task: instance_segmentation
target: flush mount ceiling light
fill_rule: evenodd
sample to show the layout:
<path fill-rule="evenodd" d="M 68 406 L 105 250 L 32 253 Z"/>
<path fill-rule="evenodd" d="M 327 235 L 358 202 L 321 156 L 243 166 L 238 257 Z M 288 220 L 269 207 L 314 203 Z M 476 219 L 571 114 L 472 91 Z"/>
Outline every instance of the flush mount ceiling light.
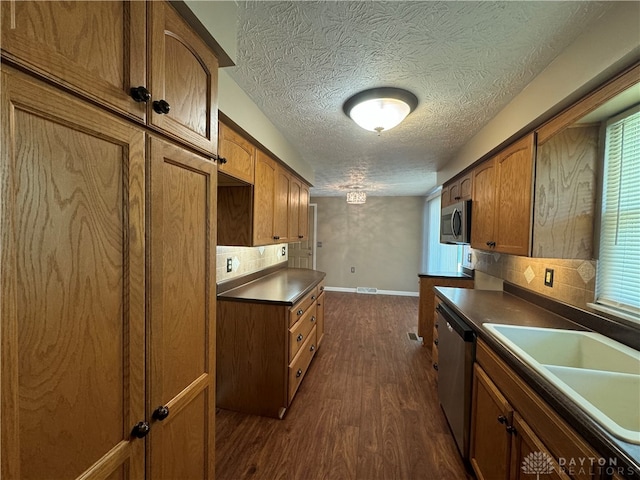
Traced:
<path fill-rule="evenodd" d="M 405 117 L 415 109 L 418 103 L 417 97 L 412 93 L 402 89 L 390 87 L 380 87 L 366 90 L 358 93 L 349 98 L 343 105 L 343 111 L 357 124 L 364 129 L 380 133 L 384 130 L 388 130 L 396 126 L 403 121 Z"/>
<path fill-rule="evenodd" d="M 366 201 L 366 193 L 362 191 L 350 191 L 352 192 L 347 192 L 346 199 L 348 204 L 364 204 Z"/>

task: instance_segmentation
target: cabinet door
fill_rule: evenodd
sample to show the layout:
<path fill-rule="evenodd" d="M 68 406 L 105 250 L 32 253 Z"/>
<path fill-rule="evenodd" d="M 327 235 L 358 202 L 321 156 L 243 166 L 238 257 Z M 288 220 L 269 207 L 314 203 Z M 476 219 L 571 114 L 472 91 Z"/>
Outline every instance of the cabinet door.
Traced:
<path fill-rule="evenodd" d="M 484 162 L 473 171 L 473 189 L 471 247 L 475 249 L 488 249 L 494 240 L 494 220 L 496 213 L 495 188 L 495 163 L 493 158 Z"/>
<path fill-rule="evenodd" d="M 518 413 L 514 411 L 513 418 L 513 426 L 515 429 L 515 433 L 512 437 L 511 456 L 511 467 L 510 480 L 526 480 L 532 478 L 532 475 L 543 475 L 543 478 L 551 480 L 569 480 L 569 476 L 562 471 L 558 463 L 546 448 L 542 442 L 535 434 Z"/>
<path fill-rule="evenodd" d="M 449 193 L 450 185 L 443 185 L 441 193 L 441 207 L 445 207 L 449 205 L 451 203 L 449 200 Z"/>
<path fill-rule="evenodd" d="M 534 135 L 531 134 L 518 141 L 499 154 L 495 159 L 496 201 L 497 214 L 494 225 L 495 250 L 504 253 L 518 255 L 529 255 L 530 249 L 532 206 L 532 193 L 534 146 Z"/>
<path fill-rule="evenodd" d="M 459 179 L 459 188 L 460 200 L 471 200 L 472 198 L 473 177 L 472 173 L 470 173 Z"/>
<path fill-rule="evenodd" d="M 71 96 L 3 66 L 2 77 L 2 168 L 0 172 L 0 212 L 2 225 L 0 275 L 1 411 L 1 476 L 5 478 L 37 479 L 50 478 L 144 478 L 144 441 L 131 436 L 133 424 L 145 420 L 144 402 L 145 254 L 144 132 Z"/>
<path fill-rule="evenodd" d="M 274 225 L 273 234 L 275 242 L 285 242 L 289 240 L 289 208 L 290 186 L 290 175 L 283 169 L 277 166 L 276 173 L 274 216 Z"/>
<path fill-rule="evenodd" d="M 144 120 L 146 109 L 145 103 L 136 103 L 130 96 L 131 87 L 145 86 L 146 45 L 145 34 L 146 4 L 139 1 L 81 1 L 73 2 L 51 1 L 2 1 L 0 7 L 2 56 L 50 80 L 125 114 Z"/>
<path fill-rule="evenodd" d="M 309 197 L 310 199 L 309 187 L 303 183 L 301 183 L 301 190 L 299 208 L 299 217 L 298 240 L 302 241 L 308 239 L 309 235 Z"/>
<path fill-rule="evenodd" d="M 475 363 L 474 369 L 472 412 L 472 426 L 470 452 L 471 464 L 479 480 L 507 480 L 509 475 L 511 439 L 506 427 L 512 423 L 513 410 L 505 398 L 481 368 Z"/>
<path fill-rule="evenodd" d="M 218 124 L 219 132 L 219 145 L 218 154 L 226 160 L 226 163 L 219 163 L 218 170 L 238 179 L 246 182 L 252 184 L 254 183 L 254 161 L 256 148 L 251 142 L 221 122 Z"/>
<path fill-rule="evenodd" d="M 152 95 L 150 106 L 150 123 L 167 133 L 208 153 L 217 153 L 217 75 L 218 63 L 215 56 L 206 45 L 178 14 L 168 2 L 148 2 L 150 24 L 148 36 L 150 61 L 149 89 Z M 170 110 L 166 113 L 161 113 L 158 102 L 162 100 L 168 103 Z"/>
<path fill-rule="evenodd" d="M 299 236 L 300 226 L 300 208 L 301 186 L 301 182 L 296 177 L 292 176 L 290 178 L 289 211 L 289 232 L 288 237 L 290 242 L 299 242 L 300 240 Z"/>
<path fill-rule="evenodd" d="M 215 363 L 215 203 L 217 171 L 213 162 L 161 140 L 150 139 L 150 217 L 148 237 L 150 241 L 148 351 L 148 412 L 151 423 L 148 478 L 167 478 L 194 479 L 213 478 L 214 467 Z M 167 407 L 169 415 L 163 419 L 156 412 L 157 407 Z"/>
<path fill-rule="evenodd" d="M 271 244 L 274 243 L 274 206 L 276 175 L 276 162 L 258 149 L 256 159 L 254 197 L 254 209 L 253 222 L 254 226 L 253 235 L 253 242 L 254 246 Z"/>

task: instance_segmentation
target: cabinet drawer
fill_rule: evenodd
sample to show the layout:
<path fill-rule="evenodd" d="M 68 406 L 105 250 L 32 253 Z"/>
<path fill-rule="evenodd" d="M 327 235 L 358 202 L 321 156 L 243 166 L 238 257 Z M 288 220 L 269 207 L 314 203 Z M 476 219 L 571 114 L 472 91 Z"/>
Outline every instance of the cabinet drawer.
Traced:
<path fill-rule="evenodd" d="M 316 350 L 316 328 L 314 326 L 306 341 L 289 367 L 288 398 L 288 403 L 290 403 L 304 377 Z"/>
<path fill-rule="evenodd" d="M 309 336 L 309 335 L 316 324 L 316 306 L 314 302 L 305 312 L 300 319 L 289 331 L 289 361 L 292 361 Z"/>
<path fill-rule="evenodd" d="M 293 326 L 294 323 L 303 316 L 305 312 L 313 303 L 314 306 L 318 295 L 318 286 L 316 286 L 300 301 L 290 309 L 290 314 L 289 327 Z"/>

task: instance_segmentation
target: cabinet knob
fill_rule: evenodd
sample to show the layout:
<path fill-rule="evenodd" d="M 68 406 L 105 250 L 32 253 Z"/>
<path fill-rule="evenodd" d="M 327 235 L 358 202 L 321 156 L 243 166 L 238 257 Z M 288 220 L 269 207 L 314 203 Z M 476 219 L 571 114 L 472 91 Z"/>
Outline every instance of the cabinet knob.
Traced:
<path fill-rule="evenodd" d="M 152 105 L 155 112 L 159 114 L 168 114 L 170 110 L 170 104 L 164 100 L 162 98 L 161 100 L 155 101 L 154 101 Z"/>
<path fill-rule="evenodd" d="M 143 86 L 137 86 L 139 87 L 134 87 L 130 89 L 130 95 L 133 100 L 140 103 L 145 103 L 149 101 L 151 97 L 150 92 Z"/>
<path fill-rule="evenodd" d="M 299 342 L 303 340 L 303 335 L 301 334 L 300 333 L 297 337 L 297 342 Z"/>
<path fill-rule="evenodd" d="M 436 338 L 434 341 L 434 343 L 437 347 L 439 343 L 439 339 Z"/>
<path fill-rule="evenodd" d="M 506 416 L 500 415 L 497 417 L 497 421 L 502 424 L 506 424 L 507 420 Z"/>
<path fill-rule="evenodd" d="M 310 350 L 312 353 L 315 349 L 315 345 L 311 345 Z"/>
<path fill-rule="evenodd" d="M 274 240 L 279 240 L 280 238 L 281 237 L 276 235 L 274 236 L 273 237 Z"/>
<path fill-rule="evenodd" d="M 434 325 L 435 329 L 438 329 L 439 326 L 438 323 L 435 323 Z"/>
<path fill-rule="evenodd" d="M 301 369 L 297 369 L 299 370 L 296 373 L 296 378 L 298 378 L 302 375 L 302 371 Z"/>
<path fill-rule="evenodd" d="M 304 235 L 298 235 L 299 240 L 300 239 L 304 238 Z"/>
<path fill-rule="evenodd" d="M 304 312 L 304 310 L 300 309 L 296 312 L 298 316 L 302 315 Z"/>
<path fill-rule="evenodd" d="M 311 323 L 315 322 L 316 318 L 315 316 L 312 316 L 310 320 Z"/>
<path fill-rule="evenodd" d="M 493 248 L 496 246 L 496 242 L 491 241 L 487 241 L 486 244 L 488 247 Z"/>
<path fill-rule="evenodd" d="M 517 435 L 517 431 L 516 428 L 511 425 L 510 425 L 506 427 L 506 431 L 510 434 L 513 435 Z"/>
<path fill-rule="evenodd" d="M 462 198 L 459 196 L 454 197 L 455 200 L 459 200 Z"/>
<path fill-rule="evenodd" d="M 438 363 L 434 363 L 433 366 L 434 370 L 438 371 Z"/>
<path fill-rule="evenodd" d="M 226 164 L 227 163 L 227 159 L 223 157 L 218 156 L 217 161 L 218 159 L 218 163 L 222 164 Z"/>
<path fill-rule="evenodd" d="M 316 296 L 314 295 L 312 295 L 311 299 L 314 300 L 316 299 Z"/>
<path fill-rule="evenodd" d="M 168 407 L 166 406 L 158 406 L 154 411 L 152 415 L 152 418 L 161 421 L 168 417 L 170 412 Z"/>
<path fill-rule="evenodd" d="M 137 438 L 143 438 L 148 434 L 150 430 L 150 426 L 148 422 L 138 422 L 132 429 L 131 435 L 136 437 Z"/>

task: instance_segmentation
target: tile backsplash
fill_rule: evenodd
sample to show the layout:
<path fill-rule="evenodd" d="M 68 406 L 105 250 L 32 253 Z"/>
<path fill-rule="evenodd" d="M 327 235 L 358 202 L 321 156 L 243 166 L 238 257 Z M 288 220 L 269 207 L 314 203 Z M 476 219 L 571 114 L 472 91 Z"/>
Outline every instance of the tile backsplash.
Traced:
<path fill-rule="evenodd" d="M 288 263 L 288 244 L 282 244 L 259 247 L 216 246 L 216 283 L 237 277 L 263 270 L 269 267 L 282 263 Z M 227 272 L 227 258 L 231 258 L 232 266 L 232 272 Z M 282 254 L 284 247 L 285 255 Z"/>
<path fill-rule="evenodd" d="M 465 258 L 471 253 L 471 268 L 543 295 L 579 308 L 589 310 L 586 304 L 594 301 L 596 276 L 596 260 L 591 260 L 524 257 L 473 250 L 466 247 L 465 252 Z M 553 287 L 545 286 L 545 269 L 553 269 Z"/>

